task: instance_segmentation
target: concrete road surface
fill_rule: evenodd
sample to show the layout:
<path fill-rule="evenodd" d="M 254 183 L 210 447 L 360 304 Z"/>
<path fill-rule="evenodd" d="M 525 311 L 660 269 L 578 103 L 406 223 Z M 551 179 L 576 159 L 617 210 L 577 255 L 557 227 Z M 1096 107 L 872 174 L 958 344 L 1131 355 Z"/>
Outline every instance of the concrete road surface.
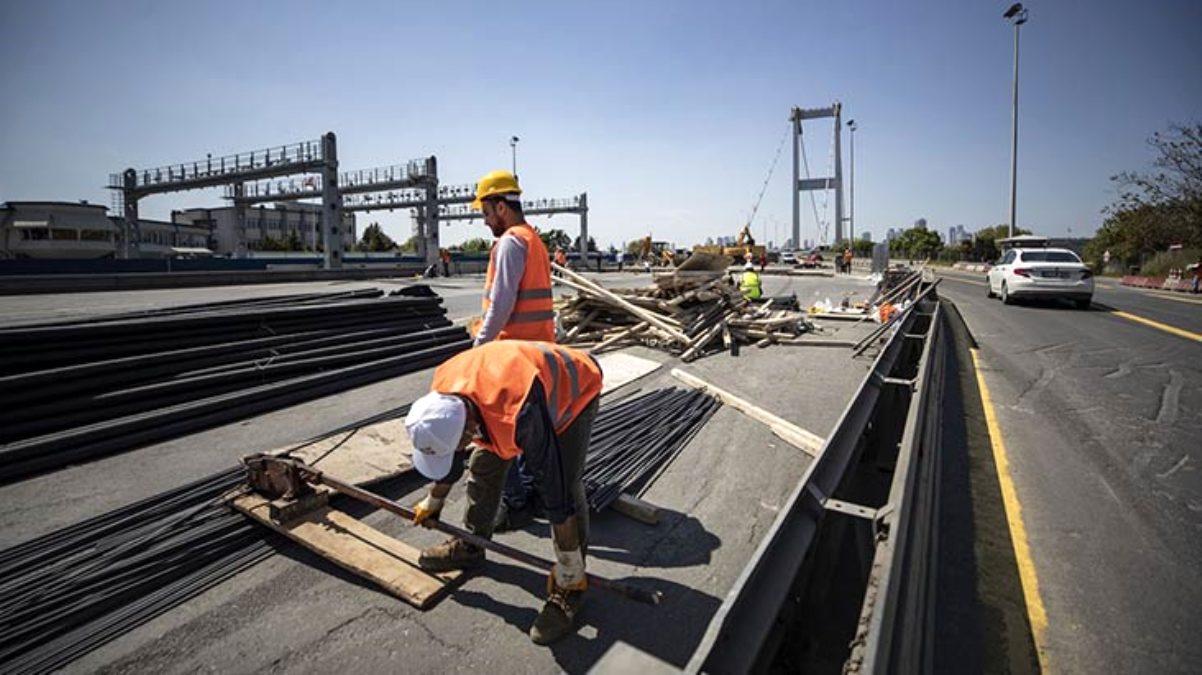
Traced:
<path fill-rule="evenodd" d="M 979 346 L 980 371 L 991 394 L 1000 434 L 1005 446 L 1042 606 L 1046 608 L 1047 628 L 1035 630 L 1045 666 L 1057 672 L 1196 672 L 1202 657 L 1202 644 L 1197 640 L 1202 615 L 1202 302 L 1183 296 L 1170 298 L 1101 281 L 1095 295 L 1096 308 L 1084 312 L 1056 303 L 1007 306 L 987 298 L 982 276 L 942 272 L 941 294 L 955 302 Z"/>

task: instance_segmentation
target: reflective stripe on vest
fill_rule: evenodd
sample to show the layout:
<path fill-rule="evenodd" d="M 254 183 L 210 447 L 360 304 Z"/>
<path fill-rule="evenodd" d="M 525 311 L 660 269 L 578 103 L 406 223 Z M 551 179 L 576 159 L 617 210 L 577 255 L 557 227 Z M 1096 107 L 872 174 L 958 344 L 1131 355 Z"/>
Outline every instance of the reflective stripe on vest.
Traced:
<path fill-rule="evenodd" d="M 502 236 L 511 235 L 518 237 L 526 246 L 526 259 L 516 299 L 510 316 L 498 336 L 498 340 L 511 339 L 534 340 L 553 342 L 555 338 L 554 317 L 549 255 L 541 239 L 533 228 L 526 223 L 510 227 Z M 481 310 L 486 316 L 491 305 L 490 295 L 495 276 L 495 258 L 496 244 L 494 243 L 490 256 L 487 270 Z"/>
<path fill-rule="evenodd" d="M 459 394 L 472 400 L 480 413 L 490 441 L 476 439 L 477 443 L 506 460 L 520 453 L 516 445 L 516 428 L 517 418 L 536 378 L 541 382 L 556 433 L 562 433 L 601 391 L 602 375 L 598 365 L 589 353 L 548 343 L 511 340 L 491 342 L 464 352 L 443 363 L 435 371 L 432 390 L 447 394 Z"/>

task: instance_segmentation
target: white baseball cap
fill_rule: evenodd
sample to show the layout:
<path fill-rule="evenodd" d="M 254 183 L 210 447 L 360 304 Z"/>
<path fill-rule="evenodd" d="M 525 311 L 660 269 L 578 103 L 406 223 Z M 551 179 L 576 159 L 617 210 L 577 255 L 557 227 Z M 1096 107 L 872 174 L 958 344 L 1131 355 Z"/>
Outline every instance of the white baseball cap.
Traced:
<path fill-rule="evenodd" d="M 449 474 L 453 461 L 453 454 L 457 449 L 465 427 L 467 414 L 466 407 L 460 397 L 431 392 L 414 401 L 405 420 L 405 426 L 414 447 L 412 458 L 413 464 L 423 475 L 432 480 L 438 480 Z"/>

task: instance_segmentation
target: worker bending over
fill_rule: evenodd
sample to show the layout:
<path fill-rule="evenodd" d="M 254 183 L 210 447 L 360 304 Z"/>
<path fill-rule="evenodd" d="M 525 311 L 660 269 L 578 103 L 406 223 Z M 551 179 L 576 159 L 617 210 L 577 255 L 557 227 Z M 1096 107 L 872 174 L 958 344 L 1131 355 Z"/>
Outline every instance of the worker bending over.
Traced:
<path fill-rule="evenodd" d="M 746 299 L 757 300 L 762 297 L 762 284 L 760 276 L 755 270 L 754 263 L 748 262 L 744 266 L 744 271 L 741 278 L 740 286 L 740 290 Z"/>
<path fill-rule="evenodd" d="M 571 632 L 587 586 L 584 556 L 588 538 L 588 510 L 582 478 L 590 433 L 603 383 L 599 364 L 586 352 L 543 342 L 497 341 L 461 353 L 436 368 L 430 393 L 415 401 L 404 423 L 414 446 L 413 464 L 423 475 L 435 481 L 428 494 L 415 508 L 415 524 L 438 517 L 450 489 L 467 468 L 465 528 L 477 535 L 490 539 L 507 470 L 514 458 L 523 455 L 551 524 L 556 563 L 548 579 L 548 599 L 529 631 L 534 643 L 549 644 Z M 485 550 L 456 538 L 422 551 L 419 561 L 421 568 L 434 572 L 470 568 L 483 563 Z M 466 448 L 473 440 L 477 447 L 465 457 Z"/>

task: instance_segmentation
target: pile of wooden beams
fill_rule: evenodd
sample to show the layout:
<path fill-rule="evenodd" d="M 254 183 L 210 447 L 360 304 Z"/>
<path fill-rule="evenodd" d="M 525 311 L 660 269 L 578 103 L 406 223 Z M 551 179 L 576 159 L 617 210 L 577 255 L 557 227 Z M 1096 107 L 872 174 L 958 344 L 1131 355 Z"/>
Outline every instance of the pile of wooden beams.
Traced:
<path fill-rule="evenodd" d="M 555 282 L 573 289 L 577 293 L 559 302 L 557 308 L 561 325 L 565 333 L 561 341 L 598 352 L 632 344 L 641 344 L 670 351 L 687 361 L 719 348 L 737 350 L 738 344 L 755 344 L 763 348 L 771 344 L 792 341 L 812 328 L 803 313 L 773 306 L 779 300 L 748 301 L 723 270 L 680 270 L 656 276 L 652 285 L 634 288 L 607 289 L 568 269 L 553 264 Z"/>

